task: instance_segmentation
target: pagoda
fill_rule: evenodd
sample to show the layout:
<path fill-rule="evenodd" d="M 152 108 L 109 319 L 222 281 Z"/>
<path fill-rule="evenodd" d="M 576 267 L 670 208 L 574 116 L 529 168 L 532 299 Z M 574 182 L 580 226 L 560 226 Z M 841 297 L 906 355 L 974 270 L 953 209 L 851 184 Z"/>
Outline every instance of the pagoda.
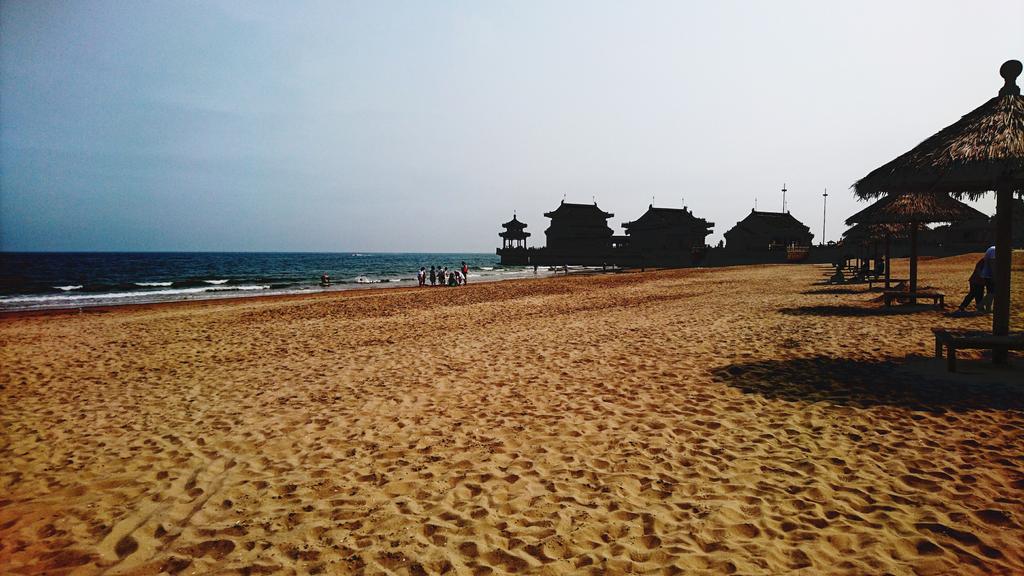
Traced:
<path fill-rule="evenodd" d="M 503 246 L 497 250 L 497 254 L 501 257 L 501 264 L 514 264 L 525 265 L 528 261 L 527 254 L 526 239 L 532 234 L 524 230 L 528 225 L 518 220 L 514 212 L 513 219 L 507 222 L 502 224 L 504 231 L 497 234 L 503 239 Z"/>

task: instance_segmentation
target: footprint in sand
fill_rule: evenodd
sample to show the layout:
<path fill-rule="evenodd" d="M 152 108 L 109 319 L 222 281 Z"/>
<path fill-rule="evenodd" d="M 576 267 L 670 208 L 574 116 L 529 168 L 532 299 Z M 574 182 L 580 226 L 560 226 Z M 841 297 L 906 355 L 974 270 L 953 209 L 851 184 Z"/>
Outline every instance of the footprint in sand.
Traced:
<path fill-rule="evenodd" d="M 138 542 L 130 535 L 125 535 L 115 544 L 114 551 L 118 558 L 124 558 L 137 550 L 139 546 Z"/>
<path fill-rule="evenodd" d="M 974 514 L 977 518 L 988 524 L 998 526 L 1005 527 L 1014 525 L 1012 518 L 1008 513 L 1002 510 L 990 509 L 985 509 L 983 510 L 975 511 Z"/>
<path fill-rule="evenodd" d="M 458 549 L 461 554 L 469 558 L 475 558 L 479 556 L 479 550 L 477 545 L 475 542 L 467 541 L 459 544 Z"/>

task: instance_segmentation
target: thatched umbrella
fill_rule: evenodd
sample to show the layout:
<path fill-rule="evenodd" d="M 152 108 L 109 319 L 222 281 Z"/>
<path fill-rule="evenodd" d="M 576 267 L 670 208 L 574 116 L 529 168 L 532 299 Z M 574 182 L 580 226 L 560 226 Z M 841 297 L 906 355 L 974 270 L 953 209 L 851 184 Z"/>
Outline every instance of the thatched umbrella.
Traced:
<path fill-rule="evenodd" d="M 902 239 L 910 236 L 909 225 L 899 224 L 856 224 L 843 233 L 843 241 L 853 243 L 884 242 L 884 285 L 886 289 L 890 288 L 891 272 L 891 240 L 896 239 Z M 917 229 L 921 230 L 925 228 L 925 224 L 918 224 Z"/>
<path fill-rule="evenodd" d="M 910 292 L 915 292 L 917 288 L 917 238 L 920 225 L 931 222 L 950 222 L 980 217 L 985 218 L 984 214 L 966 204 L 954 199 L 947 194 L 922 192 L 913 192 L 900 194 L 891 194 L 845 220 L 847 224 L 902 224 L 909 227 L 911 249 L 910 256 Z"/>
<path fill-rule="evenodd" d="M 887 237 L 893 238 L 902 237 L 907 234 L 907 228 L 899 224 L 855 224 L 842 234 L 844 240 L 851 242 L 870 242 L 883 240 Z"/>
<path fill-rule="evenodd" d="M 856 194 L 863 198 L 872 198 L 887 193 L 910 192 L 946 192 L 974 199 L 992 191 L 997 194 L 996 239 L 995 309 L 993 316 L 993 335 L 1007 335 L 1009 327 L 1012 209 L 1013 193 L 1024 194 L 1024 99 L 1015 81 L 1024 68 L 1019 60 L 1009 60 L 999 70 L 1005 82 L 998 95 L 901 156 L 871 172 L 854 185 Z M 996 355 L 996 361 L 1005 361 L 1005 351 Z"/>
<path fill-rule="evenodd" d="M 853 249 L 854 256 L 858 261 L 858 268 L 862 268 L 864 261 L 877 256 L 877 244 L 885 239 L 885 232 L 879 228 L 880 225 L 857 224 L 842 233 L 842 239 L 844 246 L 848 246 Z"/>

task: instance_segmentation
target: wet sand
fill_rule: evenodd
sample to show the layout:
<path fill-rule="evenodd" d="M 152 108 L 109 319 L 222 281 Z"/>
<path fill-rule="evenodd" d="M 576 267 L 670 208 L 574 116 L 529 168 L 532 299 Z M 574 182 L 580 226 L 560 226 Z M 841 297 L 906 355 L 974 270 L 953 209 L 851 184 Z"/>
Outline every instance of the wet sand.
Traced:
<path fill-rule="evenodd" d="M 294 573 L 441 574 L 533 573 L 776 574 L 803 569 L 808 573 L 853 574 L 1023 573 L 1024 564 L 1024 358 L 1014 354 L 1015 371 L 994 371 L 982 363 L 963 362 L 964 370 L 986 373 L 947 380 L 931 359 L 933 326 L 985 329 L 989 317 L 952 318 L 926 306 L 885 310 L 863 286 L 823 287 L 824 267 L 805 265 L 665 271 L 503 282 L 442 289 L 399 289 L 284 298 L 188 303 L 0 318 L 0 572 L 18 574 Z M 920 277 L 959 304 L 976 256 L 923 261 Z M 1015 328 L 1024 328 L 1021 304 L 1015 301 Z"/>

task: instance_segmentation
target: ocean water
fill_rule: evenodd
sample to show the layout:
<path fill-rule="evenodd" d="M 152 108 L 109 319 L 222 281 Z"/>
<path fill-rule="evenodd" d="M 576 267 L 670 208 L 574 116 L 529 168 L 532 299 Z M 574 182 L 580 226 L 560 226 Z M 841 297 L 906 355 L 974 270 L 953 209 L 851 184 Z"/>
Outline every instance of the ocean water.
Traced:
<path fill-rule="evenodd" d="M 254 295 L 281 294 L 393 286 L 416 286 L 416 273 L 420 266 L 446 266 L 454 270 L 465 260 L 470 269 L 468 282 L 494 280 L 533 275 L 533 268 L 501 266 L 495 254 L 457 253 L 396 254 L 392 253 L 11 253 L 0 253 L 0 310 L 19 310 L 49 308 L 69 308 Z M 320 287 L 320 277 L 325 272 L 331 277 L 332 287 Z"/>

